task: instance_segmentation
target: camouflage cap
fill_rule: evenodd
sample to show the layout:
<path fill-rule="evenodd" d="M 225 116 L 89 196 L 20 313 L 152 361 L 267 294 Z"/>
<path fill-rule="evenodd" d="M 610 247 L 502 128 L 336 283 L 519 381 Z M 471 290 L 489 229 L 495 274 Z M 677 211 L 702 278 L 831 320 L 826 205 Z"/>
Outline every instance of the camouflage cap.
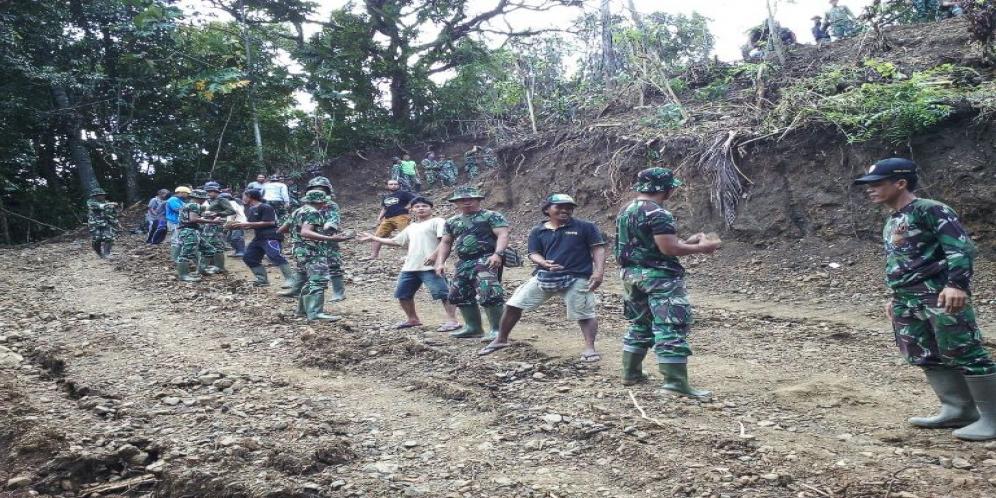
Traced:
<path fill-rule="evenodd" d="M 100 188 L 95 188 L 90 192 L 89 196 L 92 197 L 96 196 L 107 195 L 106 191 Z"/>
<path fill-rule="evenodd" d="M 319 190 L 311 190 L 306 193 L 301 200 L 302 202 L 307 203 L 327 203 L 330 199 L 328 195 L 323 192 Z"/>
<path fill-rule="evenodd" d="M 637 180 L 633 188 L 636 192 L 646 193 L 665 192 L 682 185 L 681 181 L 675 178 L 672 170 L 668 168 L 658 167 L 653 167 L 642 170 L 638 173 Z"/>
<path fill-rule="evenodd" d="M 206 191 L 202 189 L 195 189 L 191 191 L 190 197 L 197 199 L 205 199 L 209 198 L 209 197 Z"/>
<path fill-rule="evenodd" d="M 470 186 L 466 186 L 462 187 L 458 187 L 454 192 L 447 200 L 448 202 L 452 202 L 463 199 L 481 199 L 485 198 L 484 193 L 478 188 Z"/>
<path fill-rule="evenodd" d="M 330 181 L 327 177 L 321 176 L 316 176 L 310 180 L 307 184 L 307 188 L 316 187 L 325 187 L 332 190 L 332 185 Z"/>
<path fill-rule="evenodd" d="M 216 182 L 208 182 L 204 184 L 203 189 L 204 190 L 208 192 L 211 191 L 215 191 L 220 192 L 221 190 L 221 185 Z"/>

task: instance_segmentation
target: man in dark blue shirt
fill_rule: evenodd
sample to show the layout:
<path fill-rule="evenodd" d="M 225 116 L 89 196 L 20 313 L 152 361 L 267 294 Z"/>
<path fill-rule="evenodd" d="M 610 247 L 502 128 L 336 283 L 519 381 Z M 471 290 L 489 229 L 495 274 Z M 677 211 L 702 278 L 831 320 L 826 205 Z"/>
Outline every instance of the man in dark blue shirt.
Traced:
<path fill-rule="evenodd" d="M 517 289 L 507 302 L 502 316 L 498 337 L 478 352 L 482 356 L 507 347 L 510 333 L 521 317 L 523 312 L 535 310 L 554 295 L 562 296 L 566 305 L 568 319 L 577 320 L 586 344 L 585 350 L 581 355 L 582 361 L 595 362 L 601 360 L 594 343 L 597 334 L 596 299 L 594 292 L 603 281 L 606 255 L 606 241 L 600 230 L 591 222 L 574 218 L 573 213 L 577 205 L 571 196 L 564 194 L 552 194 L 546 198 L 542 210 L 548 219 L 532 229 L 528 241 L 529 258 L 536 266 L 532 278 Z"/>

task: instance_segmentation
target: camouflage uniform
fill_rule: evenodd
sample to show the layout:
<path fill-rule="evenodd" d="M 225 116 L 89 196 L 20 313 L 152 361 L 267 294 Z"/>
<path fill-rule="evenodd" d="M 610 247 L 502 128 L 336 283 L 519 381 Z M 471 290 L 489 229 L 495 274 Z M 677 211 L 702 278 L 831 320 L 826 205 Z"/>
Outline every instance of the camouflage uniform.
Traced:
<path fill-rule="evenodd" d="M 830 32 L 835 40 L 852 37 L 858 33 L 860 29 L 856 22 L 853 14 L 847 6 L 835 6 L 826 12 L 826 18 Z"/>
<path fill-rule="evenodd" d="M 322 215 L 324 216 L 323 233 L 334 234 L 340 232 L 341 216 L 338 204 L 330 200 L 321 211 Z M 333 278 L 344 276 L 343 263 L 341 249 L 338 242 L 328 242 L 328 258 L 329 276 Z"/>
<path fill-rule="evenodd" d="M 917 21 L 924 22 L 931 22 L 941 19 L 941 6 L 939 0 L 913 0 L 912 4 L 915 11 Z"/>
<path fill-rule="evenodd" d="M 509 227 L 508 222 L 502 214 L 494 211 L 482 210 L 470 215 L 456 215 L 446 221 L 444 231 L 453 238 L 453 247 L 459 259 L 456 265 L 454 277 L 450 282 L 449 302 L 457 306 L 470 306 L 475 304 L 475 299 L 483 308 L 504 304 L 504 292 L 501 282 L 501 268 L 494 270 L 488 266 L 487 259 L 495 252 L 497 239 L 492 230 L 496 228 Z"/>
<path fill-rule="evenodd" d="M 425 158 L 420 164 L 425 175 L 425 182 L 427 187 L 432 187 L 436 182 L 439 173 L 440 163 L 429 158 Z"/>
<path fill-rule="evenodd" d="M 191 214 L 200 215 L 205 209 L 195 200 L 185 204 L 179 214 L 179 223 L 178 234 L 180 249 L 177 258 L 177 263 L 184 264 L 192 262 L 197 262 L 200 258 L 213 257 L 215 253 L 214 247 L 203 238 L 199 225 L 191 221 Z"/>
<path fill-rule="evenodd" d="M 938 293 L 946 287 L 953 287 L 969 293 L 975 253 L 974 245 L 951 208 L 939 202 L 925 199 L 917 199 L 892 215 L 885 225 L 883 232 L 886 257 L 886 283 L 893 290 L 892 320 L 898 346 L 909 363 L 923 367 L 944 366 L 959 368 L 966 375 L 985 375 L 996 373 L 996 366 L 981 343 L 981 334 L 976 324 L 974 309 L 969 302 L 959 313 L 949 314 L 936 304 Z"/>
<path fill-rule="evenodd" d="M 671 213 L 653 201 L 637 199 L 622 209 L 617 219 L 617 239 L 615 253 L 620 266 L 624 289 L 624 317 L 631 322 L 624 339 L 624 351 L 644 355 L 652 346 L 660 363 L 684 363 L 692 352 L 687 340 L 692 320 L 692 312 L 684 282 L 684 270 L 676 257 L 665 255 L 657 247 L 654 236 L 662 234 L 676 234 L 675 220 Z"/>
<path fill-rule="evenodd" d="M 219 224 L 208 224 L 202 228 L 201 237 L 214 248 L 215 253 L 219 254 L 223 254 L 227 249 L 225 241 L 224 230 L 224 226 Z M 234 215 L 236 213 L 229 200 L 219 196 L 207 202 L 206 210 L 212 213 L 219 218 L 223 218 Z"/>
<path fill-rule="evenodd" d="M 490 169 L 494 169 L 498 167 L 498 162 L 497 157 L 495 152 L 492 148 L 488 147 L 483 150 L 483 162 L 485 167 Z"/>
<path fill-rule="evenodd" d="M 313 190 L 307 193 L 302 200 L 305 204 L 292 213 L 290 231 L 294 240 L 293 255 L 297 264 L 299 272 L 304 271 L 307 279 L 300 291 L 298 313 L 305 316 L 310 320 L 321 320 L 338 318 L 324 313 L 325 292 L 331 278 L 329 264 L 334 252 L 331 247 L 331 242 L 306 239 L 300 234 L 304 224 L 312 225 L 314 231 L 322 235 L 333 235 L 338 229 L 338 225 L 330 221 L 327 210 L 318 208 L 315 204 L 324 204 L 330 202 L 330 198 L 323 191 Z"/>
<path fill-rule="evenodd" d="M 468 178 L 472 179 L 476 177 L 479 173 L 478 160 L 478 153 L 476 148 L 468 151 L 464 154 L 465 168 Z"/>
<path fill-rule="evenodd" d="M 117 217 L 118 213 L 117 205 L 113 202 L 99 201 L 95 199 L 89 199 L 86 204 L 88 214 L 87 223 L 91 238 L 94 243 L 107 242 L 113 242 L 116 237 L 116 229 L 118 225 Z"/>
<path fill-rule="evenodd" d="M 399 166 L 399 174 L 398 181 L 401 185 L 401 189 L 410 192 L 418 192 L 418 178 L 415 161 L 408 160 L 402 162 Z"/>
<path fill-rule="evenodd" d="M 439 177 L 442 184 L 448 186 L 452 186 L 456 184 L 458 175 L 458 169 L 453 160 L 446 158 L 441 164 L 439 168 Z"/>

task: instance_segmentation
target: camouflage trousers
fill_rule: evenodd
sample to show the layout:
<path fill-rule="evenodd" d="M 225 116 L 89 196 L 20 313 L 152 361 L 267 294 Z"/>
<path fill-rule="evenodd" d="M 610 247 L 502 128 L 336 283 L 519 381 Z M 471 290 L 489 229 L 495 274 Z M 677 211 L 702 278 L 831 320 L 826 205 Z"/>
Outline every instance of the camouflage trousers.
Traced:
<path fill-rule="evenodd" d="M 322 293 L 328 286 L 330 279 L 329 258 L 324 255 L 299 251 L 295 250 L 294 254 L 297 271 L 306 275 L 306 280 L 301 291 L 301 295 L 313 295 Z"/>
<path fill-rule="evenodd" d="M 342 257 L 341 253 L 337 251 L 333 251 L 327 258 L 330 277 L 340 277 L 344 276 L 344 271 L 342 263 Z"/>
<path fill-rule="evenodd" d="M 214 250 L 215 253 L 224 253 L 227 249 L 224 234 L 224 228 L 220 225 L 207 225 L 202 229 L 201 236 Z"/>
<path fill-rule="evenodd" d="M 474 259 L 460 260 L 456 264 L 454 276 L 450 281 L 450 286 L 447 300 L 455 306 L 469 306 L 477 303 L 485 307 L 504 304 L 504 290 L 501 283 L 501 268 L 494 270 L 487 265 L 487 256 Z"/>
<path fill-rule="evenodd" d="M 457 181 L 458 174 L 456 170 L 447 168 L 441 170 L 439 174 L 440 183 L 444 185 L 451 186 L 455 185 Z"/>
<path fill-rule="evenodd" d="M 476 161 L 468 160 L 465 165 L 466 170 L 469 178 L 475 178 L 479 173 L 479 169 Z"/>
<path fill-rule="evenodd" d="M 398 181 L 402 190 L 413 192 L 417 192 L 417 177 L 414 175 L 410 175 L 402 174 L 398 176 Z"/>
<path fill-rule="evenodd" d="M 109 226 L 91 226 L 89 229 L 92 241 L 96 242 L 115 241 L 115 232 L 113 227 Z"/>
<path fill-rule="evenodd" d="M 212 257 L 216 253 L 213 246 L 206 240 L 202 236 L 199 230 L 192 228 L 180 228 L 178 233 L 179 245 L 180 249 L 177 258 L 177 263 L 184 263 L 197 262 L 199 257 Z"/>
<path fill-rule="evenodd" d="M 923 367 L 943 365 L 960 369 L 966 375 L 985 375 L 996 373 L 996 367 L 988 352 L 981 344 L 981 332 L 977 326 L 974 310 L 970 303 L 958 313 L 951 314 L 936 306 L 937 293 L 926 294 L 898 291 L 893 294 L 892 307 L 892 322 L 898 347 L 905 358 L 910 364 Z"/>
<path fill-rule="evenodd" d="M 658 363 L 685 363 L 692 352 L 687 340 L 692 322 L 692 312 L 683 278 L 660 277 L 660 270 L 647 268 L 633 267 L 621 269 L 624 291 L 624 318 L 630 321 L 630 325 L 623 339 L 623 351 L 645 354 L 653 347 Z"/>

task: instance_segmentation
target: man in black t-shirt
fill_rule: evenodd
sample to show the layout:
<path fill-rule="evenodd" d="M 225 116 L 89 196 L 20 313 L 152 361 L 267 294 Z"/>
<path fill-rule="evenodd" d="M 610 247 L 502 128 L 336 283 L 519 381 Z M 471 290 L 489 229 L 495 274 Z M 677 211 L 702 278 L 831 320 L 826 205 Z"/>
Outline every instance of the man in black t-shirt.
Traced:
<path fill-rule="evenodd" d="M 594 345 L 597 331 L 596 298 L 594 292 L 603 281 L 606 256 L 606 241 L 602 233 L 593 223 L 572 217 L 577 204 L 571 196 L 564 194 L 552 194 L 545 199 L 542 210 L 548 219 L 534 227 L 530 233 L 528 240 L 529 259 L 536 265 L 532 278 L 517 289 L 505 305 L 497 338 L 478 352 L 482 356 L 507 347 L 510 333 L 521 317 L 523 312 L 535 310 L 556 294 L 564 298 L 568 319 L 578 321 L 586 346 L 581 355 L 582 361 L 595 362 L 601 360 Z"/>
<path fill-rule="evenodd" d="M 293 279 L 293 273 L 288 262 L 281 254 L 281 244 L 284 237 L 277 232 L 277 220 L 276 213 L 273 207 L 263 201 L 263 196 L 260 190 L 251 189 L 244 192 L 243 199 L 247 221 L 243 223 L 232 223 L 227 226 L 232 229 L 253 229 L 254 237 L 245 250 L 243 260 L 256 277 L 255 286 L 267 286 L 269 282 L 266 270 L 262 265 L 262 259 L 265 255 L 273 264 L 278 266 L 285 280 Z"/>
<path fill-rule="evenodd" d="M 382 207 L 377 219 L 377 224 L 374 235 L 380 238 L 388 238 L 396 231 L 400 231 L 407 227 L 411 219 L 408 207 L 416 195 L 401 188 L 399 181 L 392 179 L 387 181 L 387 193 L 383 195 L 381 203 Z M 371 259 L 378 259 L 381 246 L 379 242 L 371 242 L 372 249 Z"/>

